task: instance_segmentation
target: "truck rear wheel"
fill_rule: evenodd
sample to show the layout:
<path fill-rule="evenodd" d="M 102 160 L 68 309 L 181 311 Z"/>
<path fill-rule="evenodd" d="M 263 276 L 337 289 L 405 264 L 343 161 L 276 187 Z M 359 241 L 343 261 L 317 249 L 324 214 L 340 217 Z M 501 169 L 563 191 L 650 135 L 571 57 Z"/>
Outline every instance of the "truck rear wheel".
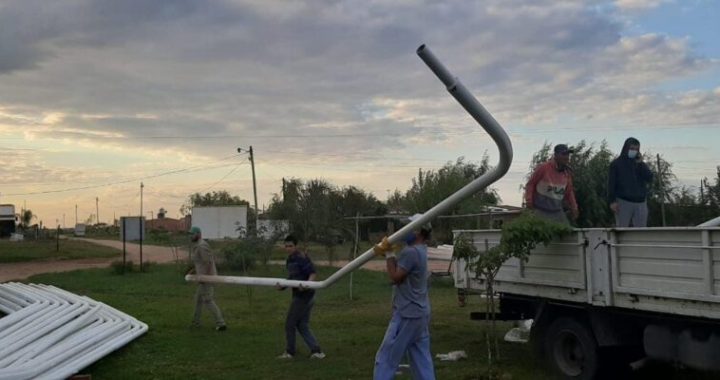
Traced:
<path fill-rule="evenodd" d="M 545 355 L 554 369 L 565 379 L 575 379 L 590 380 L 596 378 L 599 367 L 599 350 L 598 345 L 589 327 L 572 318 L 562 317 L 553 322 L 549 327 L 545 336 Z"/>

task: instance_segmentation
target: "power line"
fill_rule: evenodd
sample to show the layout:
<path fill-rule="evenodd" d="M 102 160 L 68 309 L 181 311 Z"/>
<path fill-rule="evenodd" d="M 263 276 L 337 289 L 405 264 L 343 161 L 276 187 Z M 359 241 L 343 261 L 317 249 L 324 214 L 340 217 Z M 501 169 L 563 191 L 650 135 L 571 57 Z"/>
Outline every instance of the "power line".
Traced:
<path fill-rule="evenodd" d="M 121 184 L 160 177 L 170 175 L 188 172 L 193 172 L 210 169 L 208 166 L 213 164 L 209 164 L 207 165 L 198 165 L 186 168 L 168 171 L 153 175 L 134 178 L 106 183 L 100 184 L 76 187 L 61 189 L 22 193 L 16 193 L 4 194 L 7 196 L 15 196 L 36 195 L 58 193 L 81 190 L 91 189 Z M 239 154 L 234 154 L 232 155 L 215 162 L 215 163 L 226 160 L 226 159 L 239 156 Z M 232 164 L 226 164 L 212 167 L 212 169 L 236 165 Z"/>
<path fill-rule="evenodd" d="M 220 183 L 233 173 L 241 166 L 245 164 L 245 162 L 244 162 L 236 166 L 235 166 L 235 167 L 227 173 L 220 179 L 219 180 L 200 192 L 200 193 L 204 193 L 210 190 Z"/>

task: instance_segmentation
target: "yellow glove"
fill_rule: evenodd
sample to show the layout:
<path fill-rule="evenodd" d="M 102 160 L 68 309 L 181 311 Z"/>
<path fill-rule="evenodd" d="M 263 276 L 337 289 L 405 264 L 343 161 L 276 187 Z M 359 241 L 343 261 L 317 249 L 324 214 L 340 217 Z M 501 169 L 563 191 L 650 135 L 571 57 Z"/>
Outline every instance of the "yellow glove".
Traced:
<path fill-rule="evenodd" d="M 393 253 L 399 251 L 403 246 L 396 244 L 391 244 L 385 236 L 380 243 L 376 244 L 373 248 L 374 251 L 377 256 L 385 256 L 389 253 Z"/>

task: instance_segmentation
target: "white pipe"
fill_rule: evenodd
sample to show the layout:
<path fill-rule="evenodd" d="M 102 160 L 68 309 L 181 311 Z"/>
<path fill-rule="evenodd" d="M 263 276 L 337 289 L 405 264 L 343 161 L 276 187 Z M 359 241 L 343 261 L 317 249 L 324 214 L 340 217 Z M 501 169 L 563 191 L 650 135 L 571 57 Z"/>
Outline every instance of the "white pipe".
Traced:
<path fill-rule="evenodd" d="M 392 245 L 401 242 L 405 236 L 445 212 L 464 199 L 484 189 L 502 177 L 510 168 L 513 153 L 511 143 L 509 138 L 501 126 L 456 77 L 454 77 L 425 45 L 421 45 L 417 50 L 418 55 L 443 83 L 449 92 L 482 127 L 492 138 L 498 147 L 500 156 L 497 166 L 480 177 L 474 180 L 426 212 L 419 218 L 411 222 L 387 238 Z M 263 286 L 301 287 L 317 289 L 328 287 L 347 274 L 359 268 L 376 256 L 371 248 L 323 281 L 300 281 L 277 278 L 244 277 L 230 276 L 186 275 L 186 281 Z"/>
<path fill-rule="evenodd" d="M 720 216 L 713 219 L 707 221 L 703 223 L 698 225 L 697 227 L 715 227 L 720 226 Z"/>
<path fill-rule="evenodd" d="M 0 380 L 40 379 L 60 379 L 69 377 L 113 351 L 118 349 L 147 331 L 147 325 L 128 315 L 87 297 L 79 296 L 55 287 L 35 284 L 6 283 L 0 285 L 0 301 L 5 308 L 12 311 L 0 321 Z"/>

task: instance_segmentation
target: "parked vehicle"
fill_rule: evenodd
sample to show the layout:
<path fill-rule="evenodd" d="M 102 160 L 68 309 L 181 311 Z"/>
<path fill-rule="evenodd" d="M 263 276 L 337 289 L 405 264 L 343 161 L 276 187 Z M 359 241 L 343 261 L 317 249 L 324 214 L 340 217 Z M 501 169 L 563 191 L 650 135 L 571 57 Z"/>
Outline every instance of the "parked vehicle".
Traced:
<path fill-rule="evenodd" d="M 74 236 L 76 236 L 80 237 L 85 236 L 86 230 L 86 225 L 84 224 L 76 224 L 75 227 L 74 232 Z"/>
<path fill-rule="evenodd" d="M 601 369 L 619 368 L 644 357 L 678 363 L 695 369 L 720 371 L 720 227 L 692 227 L 686 228 L 579 229 L 565 238 L 534 250 L 526 263 L 511 258 L 498 272 L 494 286 L 500 301 L 500 312 L 495 316 L 500 320 L 517 320 L 534 319 L 529 340 L 535 347 L 565 379 L 595 379 Z M 455 264 L 454 278 L 457 289 L 481 291 L 485 289 L 484 279 L 478 278 L 468 271 L 466 262 L 459 260 Z M 497 245 L 501 236 L 499 230 L 454 231 L 468 234 L 480 250 Z M 472 313 L 475 318 L 485 318 L 485 313 Z"/>
<path fill-rule="evenodd" d="M 2 204 L 0 207 L 0 238 L 7 237 L 16 232 L 17 229 L 18 219 L 17 215 L 15 213 L 15 206 L 11 204 Z"/>

